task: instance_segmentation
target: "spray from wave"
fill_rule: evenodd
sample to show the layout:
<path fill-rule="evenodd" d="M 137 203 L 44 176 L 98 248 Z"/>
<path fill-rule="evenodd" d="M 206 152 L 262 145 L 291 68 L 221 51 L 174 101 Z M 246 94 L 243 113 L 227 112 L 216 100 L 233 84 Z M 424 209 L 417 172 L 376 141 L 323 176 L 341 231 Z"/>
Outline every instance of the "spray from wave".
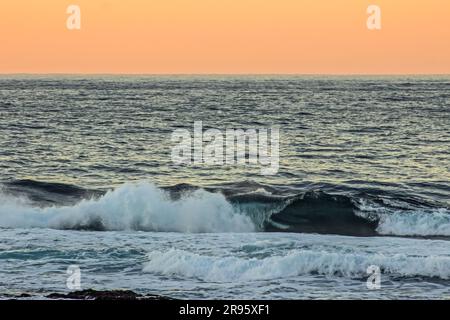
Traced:
<path fill-rule="evenodd" d="M 446 237 L 450 236 L 450 213 L 448 208 L 425 206 L 421 204 L 379 199 L 374 200 L 360 195 L 329 194 L 321 191 L 308 191 L 295 194 L 275 194 L 260 186 L 255 186 L 254 190 L 234 192 L 228 190 L 213 188 L 202 189 L 186 185 L 180 185 L 169 188 L 160 188 L 148 182 L 128 183 L 107 192 L 90 192 L 76 188 L 69 188 L 65 186 L 22 181 L 12 186 L 27 191 L 28 197 L 5 191 L 0 192 L 0 227 L 13 228 L 46 228 L 105 231 L 110 230 L 134 230 L 164 232 L 206 233 L 227 232 L 254 232 L 258 231 L 333 234 L 356 236 L 394 235 L 399 236 L 435 236 Z"/>
<path fill-rule="evenodd" d="M 253 232 L 256 228 L 249 217 L 238 213 L 223 195 L 199 189 L 177 200 L 173 200 L 167 192 L 149 183 L 139 183 L 137 184 L 126 184 L 96 199 L 84 200 L 75 205 L 58 207 L 54 206 L 45 208 L 36 207 L 24 199 L 4 195 L 0 195 L 0 226 L 13 228 L 46 227 L 58 229 L 99 230 L 131 230 L 181 232 Z"/>
<path fill-rule="evenodd" d="M 381 235 L 408 236 L 419 236 L 423 237 L 430 236 L 450 236 L 450 211 L 446 208 L 428 208 L 421 206 L 416 206 L 400 201 L 384 200 L 384 205 L 377 204 L 363 199 L 358 199 L 356 214 L 366 219 L 374 220 L 375 218 L 378 222 L 376 232 Z M 386 206 L 387 202 L 390 206 Z"/>

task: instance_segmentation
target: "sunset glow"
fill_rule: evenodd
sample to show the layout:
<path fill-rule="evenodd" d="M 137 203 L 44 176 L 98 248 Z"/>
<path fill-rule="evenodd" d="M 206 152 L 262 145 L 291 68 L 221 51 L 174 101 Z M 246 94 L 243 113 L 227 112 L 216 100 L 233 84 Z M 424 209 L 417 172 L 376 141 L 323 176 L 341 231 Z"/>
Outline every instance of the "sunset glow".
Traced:
<path fill-rule="evenodd" d="M 73 0 L 69 1 L 47 0 L 36 1 L 22 0 L 5 0 L 0 3 L 0 73 L 87 73 L 214 74 L 276 74 L 450 74 L 450 2 L 446 0 L 341 0 L 337 1 L 315 0 L 242 0 L 222 1 L 200 0 Z M 374 31 L 366 29 L 367 7 L 372 4 L 380 6 L 382 13 L 382 29 Z M 66 9 L 71 3 L 81 7 L 82 30 L 68 30 Z"/>

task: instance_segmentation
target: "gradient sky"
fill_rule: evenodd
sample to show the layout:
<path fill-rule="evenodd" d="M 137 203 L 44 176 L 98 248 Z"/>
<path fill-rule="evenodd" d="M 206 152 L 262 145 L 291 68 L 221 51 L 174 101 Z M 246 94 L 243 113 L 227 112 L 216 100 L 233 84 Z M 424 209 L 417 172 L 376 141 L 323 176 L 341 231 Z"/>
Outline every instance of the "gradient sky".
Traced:
<path fill-rule="evenodd" d="M 450 0 L 195 0 L 1 0 L 0 5 L 0 73 L 177 73 L 190 74 L 194 73 L 323 74 L 450 74 Z M 81 6 L 82 30 L 72 32 L 66 28 L 66 9 L 71 3 Z M 379 5 L 382 10 L 382 31 L 369 31 L 366 26 L 367 15 L 366 10 L 369 4 Z"/>

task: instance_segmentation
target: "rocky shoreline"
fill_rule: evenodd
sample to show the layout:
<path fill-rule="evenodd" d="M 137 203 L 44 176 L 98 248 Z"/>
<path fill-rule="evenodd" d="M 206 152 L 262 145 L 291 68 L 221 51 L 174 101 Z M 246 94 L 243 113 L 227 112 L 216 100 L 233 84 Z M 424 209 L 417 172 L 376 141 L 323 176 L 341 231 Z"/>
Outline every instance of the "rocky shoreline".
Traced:
<path fill-rule="evenodd" d="M 85 290 L 75 291 L 67 293 L 53 293 L 43 296 L 38 297 L 27 293 L 11 296 L 7 296 L 4 298 L 11 300 L 21 299 L 34 300 L 41 300 L 45 299 L 56 300 L 95 300 L 100 301 L 123 300 L 132 301 L 161 300 L 174 300 L 164 296 L 148 294 L 144 295 L 136 293 L 130 290 L 101 290 L 87 289 Z"/>

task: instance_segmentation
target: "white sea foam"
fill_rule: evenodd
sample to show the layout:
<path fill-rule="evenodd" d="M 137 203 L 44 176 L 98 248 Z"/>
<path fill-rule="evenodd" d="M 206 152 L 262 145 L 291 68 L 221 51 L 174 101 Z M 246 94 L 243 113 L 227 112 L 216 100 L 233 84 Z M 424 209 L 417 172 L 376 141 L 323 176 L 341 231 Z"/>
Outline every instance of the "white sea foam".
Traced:
<path fill-rule="evenodd" d="M 401 206 L 407 209 L 403 210 L 394 209 L 360 199 L 356 204 L 360 210 L 356 212 L 357 215 L 371 220 L 375 219 L 380 220 L 376 231 L 380 234 L 385 235 L 412 236 L 450 236 L 450 213 L 448 209 L 444 208 L 419 208 L 411 206 L 404 202 L 401 202 Z M 393 205 L 399 204 L 392 200 L 384 200 L 384 202 Z"/>
<path fill-rule="evenodd" d="M 357 253 L 302 250 L 291 250 L 287 254 L 268 257 L 260 259 L 235 257 L 233 256 L 225 257 L 201 255 L 183 250 L 172 249 L 164 252 L 154 251 L 148 254 L 149 261 L 143 268 L 144 272 L 168 275 L 177 275 L 185 277 L 197 278 L 208 281 L 218 282 L 264 280 L 291 277 L 308 274 L 319 274 L 327 276 L 337 276 L 351 278 L 362 278 L 367 277 L 366 271 L 368 266 L 373 265 L 379 266 L 384 274 L 390 274 L 398 276 L 414 276 L 437 277 L 443 279 L 450 279 L 450 256 L 409 256 L 402 254 L 387 255 L 368 253 Z"/>
<path fill-rule="evenodd" d="M 127 184 L 107 193 L 98 199 L 84 200 L 73 206 L 40 208 L 32 205 L 28 200 L 0 194 L 0 227 L 28 227 L 73 228 L 88 227 L 100 223 L 105 230 L 136 230 L 186 232 L 248 232 L 255 231 L 255 227 L 250 218 L 236 211 L 223 195 L 200 190 L 189 193 L 178 200 L 171 199 L 167 192 L 149 183 L 142 182 L 135 184 Z"/>
<path fill-rule="evenodd" d="M 271 221 L 271 217 L 285 208 L 290 202 L 276 202 L 272 204 L 255 202 L 235 204 L 230 203 L 222 194 L 209 192 L 202 189 L 186 193 L 177 200 L 171 198 L 168 192 L 148 182 L 140 182 L 133 184 L 125 184 L 109 192 L 97 199 L 83 200 L 72 206 L 55 206 L 42 208 L 24 198 L 15 197 L 0 192 L 0 227 L 21 228 L 37 227 L 42 228 L 69 229 L 135 230 L 197 233 L 202 232 L 251 232 L 263 230 L 265 224 Z M 385 235 L 414 236 L 450 236 L 450 214 L 448 209 L 439 209 L 393 210 L 383 206 L 365 203 L 358 203 L 359 211 L 354 213 L 367 219 L 379 219 L 377 233 Z M 279 225 L 280 229 L 288 226 Z"/>
<path fill-rule="evenodd" d="M 384 235 L 415 236 L 450 236 L 450 215 L 447 209 L 434 209 L 436 210 L 424 212 L 418 211 L 398 212 L 391 214 L 382 215 L 377 230 L 377 232 Z"/>

